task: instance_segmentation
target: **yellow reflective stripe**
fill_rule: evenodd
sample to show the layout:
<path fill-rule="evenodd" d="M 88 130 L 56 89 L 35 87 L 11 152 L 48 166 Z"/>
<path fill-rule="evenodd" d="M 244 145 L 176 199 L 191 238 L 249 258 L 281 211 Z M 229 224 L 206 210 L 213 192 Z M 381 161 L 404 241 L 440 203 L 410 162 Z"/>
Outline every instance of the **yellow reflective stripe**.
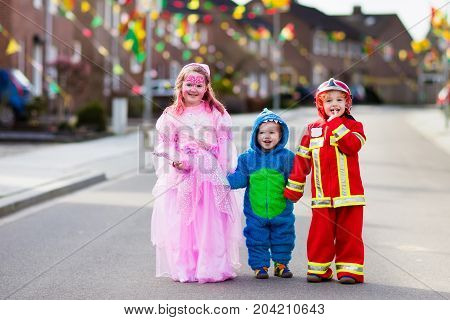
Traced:
<path fill-rule="evenodd" d="M 364 195 L 352 195 L 350 196 L 333 198 L 333 207 L 337 208 L 338 207 L 349 206 L 360 205 L 364 205 L 366 204 L 365 197 Z"/>
<path fill-rule="evenodd" d="M 323 147 L 324 139 L 324 137 L 317 137 L 319 138 L 314 138 L 310 139 L 309 149 L 314 149 L 318 148 Z"/>
<path fill-rule="evenodd" d="M 327 197 L 328 198 L 313 198 L 311 201 L 311 207 L 314 208 L 318 208 L 331 207 L 331 198 Z"/>
<path fill-rule="evenodd" d="M 314 149 L 313 151 L 312 149 L 312 153 L 314 168 L 314 177 L 316 193 L 316 198 L 323 198 L 323 193 L 321 177 L 320 161 L 320 157 L 319 154 L 320 150 L 318 149 Z"/>
<path fill-rule="evenodd" d="M 364 275 L 364 266 L 359 264 L 353 263 L 336 263 L 336 269 L 337 273 L 344 272 L 360 275 Z"/>
<path fill-rule="evenodd" d="M 299 186 L 303 186 L 306 184 L 304 183 L 298 182 L 294 180 L 288 179 L 288 183 L 293 184 Z"/>
<path fill-rule="evenodd" d="M 322 263 L 312 262 L 308 261 L 308 267 L 309 265 L 314 266 L 324 266 L 328 267 L 330 266 L 332 262 Z"/>
<path fill-rule="evenodd" d="M 327 263 L 318 263 L 308 262 L 308 273 L 313 274 L 325 274 L 328 270 L 331 265 L 331 262 Z"/>
<path fill-rule="evenodd" d="M 333 146 L 338 146 L 337 141 L 336 143 L 336 139 L 332 134 L 330 137 L 330 145 Z"/>
<path fill-rule="evenodd" d="M 290 190 L 298 192 L 304 192 L 304 187 L 305 183 L 301 183 L 288 179 L 288 181 L 286 187 L 287 188 Z"/>
<path fill-rule="evenodd" d="M 361 142 L 361 146 L 363 146 L 364 145 L 366 141 L 362 135 L 357 132 L 352 132 L 360 141 Z"/>
<path fill-rule="evenodd" d="M 309 159 L 311 158 L 310 156 L 310 152 L 309 148 L 303 146 L 299 146 L 297 150 L 297 152 L 296 154 L 302 157 Z"/>
<path fill-rule="evenodd" d="M 344 197 L 349 196 L 350 196 L 349 180 L 348 176 L 348 172 L 347 159 L 346 155 L 339 151 L 338 147 L 335 147 L 335 150 L 337 162 L 337 166 L 339 185 L 340 195 Z"/>
<path fill-rule="evenodd" d="M 342 124 L 339 127 L 332 131 L 333 134 L 336 139 L 336 141 L 338 141 L 344 136 L 348 133 L 350 132 L 350 130 Z"/>

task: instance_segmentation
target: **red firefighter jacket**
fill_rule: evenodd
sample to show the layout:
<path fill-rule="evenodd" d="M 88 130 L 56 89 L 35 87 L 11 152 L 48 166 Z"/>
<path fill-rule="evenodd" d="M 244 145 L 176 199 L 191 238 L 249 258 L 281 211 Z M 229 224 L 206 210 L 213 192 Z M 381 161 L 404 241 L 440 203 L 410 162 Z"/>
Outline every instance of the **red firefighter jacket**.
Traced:
<path fill-rule="evenodd" d="M 293 167 L 284 192 L 285 197 L 295 202 L 299 200 L 303 195 L 306 177 L 311 171 L 312 208 L 341 207 L 346 206 L 365 205 L 364 191 L 360 174 L 358 152 L 364 144 L 366 139 L 361 123 L 347 116 L 332 119 L 329 123 L 322 119 L 308 125 L 301 139 L 295 158 Z"/>

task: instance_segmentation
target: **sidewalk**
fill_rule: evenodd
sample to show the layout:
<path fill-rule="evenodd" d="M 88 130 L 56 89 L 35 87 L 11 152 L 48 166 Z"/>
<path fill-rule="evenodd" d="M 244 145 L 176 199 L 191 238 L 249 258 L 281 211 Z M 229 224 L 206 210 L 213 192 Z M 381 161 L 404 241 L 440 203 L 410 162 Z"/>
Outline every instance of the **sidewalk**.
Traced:
<path fill-rule="evenodd" d="M 138 138 L 137 131 L 122 136 L 114 136 L 86 142 L 57 145 L 51 145 L 44 147 L 40 146 L 34 151 L 30 148 L 25 149 L 23 153 L 17 153 L 0 157 L 0 216 L 5 215 L 40 202 L 71 192 L 105 180 L 113 178 L 137 168 Z"/>
<path fill-rule="evenodd" d="M 20 145 L 15 146 L 10 144 L 0 145 L 0 187 L 0 217 L 33 205 L 89 186 L 109 179 L 113 179 L 127 173 L 138 172 L 139 150 L 139 133 L 137 127 L 130 127 L 132 132 L 122 136 L 115 136 L 77 143 L 38 145 L 34 148 L 32 144 Z M 252 125 L 255 117 L 254 113 L 234 116 L 235 126 Z"/>
<path fill-rule="evenodd" d="M 0 153 L 0 217 L 40 202 L 54 198 L 109 179 L 113 179 L 127 173 L 138 171 L 139 148 L 139 139 L 138 132 L 135 127 L 133 132 L 122 136 L 114 136 L 86 142 L 39 146 L 35 148 L 29 146 L 22 148 L 18 146 L 16 152 L 10 152 Z M 444 117 L 439 109 L 409 109 L 405 115 L 406 121 L 428 139 L 450 154 L 450 130 L 445 130 Z M 295 122 L 305 124 L 316 116 L 315 108 L 303 108 L 281 112 L 283 117 L 287 122 L 296 117 Z M 247 125 L 251 127 L 257 114 L 233 115 L 233 126 L 241 128 Z M 246 149 L 250 130 L 246 130 L 247 135 L 234 138 L 240 152 Z M 290 125 L 298 125 L 291 122 Z"/>

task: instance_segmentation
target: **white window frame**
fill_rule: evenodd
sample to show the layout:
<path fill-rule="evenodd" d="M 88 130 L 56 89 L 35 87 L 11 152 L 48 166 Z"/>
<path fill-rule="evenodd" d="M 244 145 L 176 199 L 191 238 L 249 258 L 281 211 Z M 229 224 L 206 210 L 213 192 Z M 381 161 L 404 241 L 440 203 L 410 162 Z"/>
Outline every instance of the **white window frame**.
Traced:
<path fill-rule="evenodd" d="M 261 98 L 265 98 L 268 97 L 269 93 L 269 79 L 267 74 L 266 73 L 262 73 L 260 74 L 259 89 L 259 95 Z"/>
<path fill-rule="evenodd" d="M 43 71 L 43 45 L 39 43 L 35 43 L 33 49 L 33 62 L 32 67 L 33 65 L 32 74 L 32 81 L 34 93 L 37 97 L 38 96 L 42 95 L 43 91 L 42 73 Z"/>
<path fill-rule="evenodd" d="M 104 4 L 104 26 L 106 29 L 110 29 L 112 25 L 112 7 L 111 2 L 107 1 L 105 1 Z"/>

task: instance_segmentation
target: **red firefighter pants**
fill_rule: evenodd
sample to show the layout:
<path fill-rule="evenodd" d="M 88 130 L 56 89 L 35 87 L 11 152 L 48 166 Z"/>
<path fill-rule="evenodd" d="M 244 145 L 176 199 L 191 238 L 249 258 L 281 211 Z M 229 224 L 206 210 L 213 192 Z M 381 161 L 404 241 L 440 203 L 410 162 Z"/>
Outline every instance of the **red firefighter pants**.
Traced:
<path fill-rule="evenodd" d="M 363 266 L 364 262 L 364 246 L 362 238 L 363 214 L 363 206 L 347 206 L 349 207 L 331 208 L 318 208 L 312 209 L 312 219 L 307 242 L 308 268 L 308 274 L 315 274 L 323 278 L 329 279 L 333 275 L 331 264 L 335 257 L 337 275 L 338 279 L 344 276 L 350 276 L 359 282 L 364 282 Z"/>

